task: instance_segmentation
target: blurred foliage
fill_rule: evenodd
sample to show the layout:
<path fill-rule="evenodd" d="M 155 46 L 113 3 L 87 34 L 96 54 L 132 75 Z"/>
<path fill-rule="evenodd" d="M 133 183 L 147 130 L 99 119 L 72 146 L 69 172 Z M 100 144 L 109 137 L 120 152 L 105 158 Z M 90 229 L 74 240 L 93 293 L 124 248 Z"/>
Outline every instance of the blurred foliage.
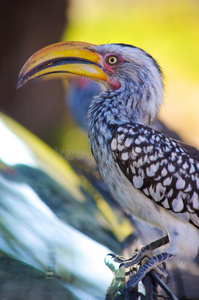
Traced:
<path fill-rule="evenodd" d="M 133 227 L 129 220 L 118 211 L 112 207 L 112 202 L 108 203 L 103 199 L 111 200 L 110 196 L 105 194 L 101 186 L 101 190 L 95 188 L 95 182 L 98 182 L 93 174 L 90 175 L 91 179 L 87 179 L 86 172 L 82 169 L 78 169 L 78 174 L 73 170 L 66 160 L 61 157 L 59 152 L 56 153 L 39 139 L 15 121 L 0 112 L 0 126 L 2 145 L 0 152 L 0 174 L 12 182 L 20 183 L 24 183 L 33 189 L 42 201 L 47 204 L 49 208 L 55 212 L 58 217 L 77 229 L 85 233 L 92 238 L 107 245 L 110 249 L 120 251 L 122 245 L 117 242 L 123 242 L 125 238 L 133 232 Z M 67 149 L 65 152 L 66 158 L 74 152 L 67 153 Z M 3 194 L 3 190 L 1 190 L 0 199 Z M 105 235 L 108 235 L 108 239 L 106 239 Z"/>
<path fill-rule="evenodd" d="M 80 1 L 76 0 L 72 0 L 69 9 L 69 24 L 62 40 L 80 40 L 98 44 L 103 43 L 120 42 L 129 43 L 142 48 L 154 56 L 158 61 L 164 71 L 166 91 L 165 98 L 165 105 L 161 110 L 160 115 L 162 120 L 168 125 L 179 133 L 188 143 L 192 143 L 199 147 L 199 124 L 198 120 L 199 108 L 198 100 L 199 94 L 199 88 L 198 84 L 199 76 L 199 4 L 198 0 L 160 0 L 141 1 L 135 0 L 97 0 L 93 1 L 85 0 Z"/>
<path fill-rule="evenodd" d="M 123 242 L 128 235 L 132 233 L 134 228 L 131 222 L 120 210 L 117 205 L 99 182 L 99 190 L 95 187 L 98 183 L 91 174 L 91 181 L 85 173 L 79 169 L 79 175 L 74 171 L 69 164 L 50 148 L 26 129 L 13 120 L 0 112 L 0 127 L 1 136 L 0 161 L 0 254 L 5 254 L 6 258 L 0 257 L 3 268 L 0 273 L 0 298 L 9 297 L 13 300 L 22 299 L 34 299 L 26 296 L 28 289 L 31 294 L 39 294 L 42 300 L 54 291 L 59 299 L 76 299 L 76 297 L 68 298 L 69 290 L 78 295 L 78 299 L 104 299 L 105 292 L 112 276 L 103 262 L 105 255 L 111 251 L 121 254 L 123 247 Z M 10 260 L 9 256 L 21 261 L 48 274 L 56 274 L 64 284 L 67 290 L 61 288 L 57 277 L 52 283 L 51 289 L 48 290 L 48 283 L 45 279 L 45 273 L 41 274 L 32 268 L 28 268 L 24 265 Z M 22 271 L 27 280 L 21 290 L 21 298 L 17 297 L 24 278 L 20 275 Z"/>

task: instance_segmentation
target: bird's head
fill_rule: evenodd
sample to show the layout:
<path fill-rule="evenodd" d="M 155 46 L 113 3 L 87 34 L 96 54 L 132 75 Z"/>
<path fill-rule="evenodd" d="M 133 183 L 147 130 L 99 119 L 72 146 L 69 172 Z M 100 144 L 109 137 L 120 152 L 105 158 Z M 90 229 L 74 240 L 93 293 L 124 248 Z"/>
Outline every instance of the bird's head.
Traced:
<path fill-rule="evenodd" d="M 34 54 L 26 63 L 23 67 L 19 75 L 17 86 L 19 88 L 32 79 L 51 73 L 71 73 L 90 78 L 104 85 L 107 90 L 122 91 L 128 92 L 130 101 L 126 104 L 129 108 L 129 112 L 136 109 L 140 110 L 140 118 L 142 123 L 146 124 L 155 119 L 160 105 L 163 100 L 163 88 L 161 71 L 156 61 L 147 53 L 141 49 L 127 44 L 111 44 L 97 45 L 81 42 L 62 42 L 45 47 Z"/>

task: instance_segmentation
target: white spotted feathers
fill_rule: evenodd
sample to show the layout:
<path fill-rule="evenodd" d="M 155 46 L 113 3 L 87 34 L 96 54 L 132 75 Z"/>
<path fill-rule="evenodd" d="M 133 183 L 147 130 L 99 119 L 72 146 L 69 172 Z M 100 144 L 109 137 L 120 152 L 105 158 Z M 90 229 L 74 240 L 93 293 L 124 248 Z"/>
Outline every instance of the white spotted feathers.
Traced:
<path fill-rule="evenodd" d="M 148 197 L 162 207 L 175 213 L 185 213 L 189 215 L 189 222 L 199 228 L 199 163 L 192 158 L 186 150 L 178 142 L 163 135 L 148 127 L 135 123 L 120 125 L 112 136 L 111 145 L 112 154 L 114 159 L 125 175 L 136 189 L 138 189 Z"/>
<path fill-rule="evenodd" d="M 97 50 L 103 55 L 116 52 L 122 59 L 120 63 L 114 67 L 113 72 L 108 72 L 109 82 L 118 82 L 120 87 L 113 90 L 110 85 L 105 86 L 105 91 L 93 99 L 88 112 L 88 123 L 89 143 L 100 172 L 111 193 L 127 213 L 160 229 L 168 235 L 170 246 L 167 252 L 177 257 L 185 259 L 195 257 L 199 247 L 199 151 L 191 146 L 184 145 L 157 132 L 145 126 L 157 117 L 159 107 L 163 100 L 163 91 L 162 74 L 159 67 L 152 57 L 141 49 L 122 44 L 100 45 Z"/>

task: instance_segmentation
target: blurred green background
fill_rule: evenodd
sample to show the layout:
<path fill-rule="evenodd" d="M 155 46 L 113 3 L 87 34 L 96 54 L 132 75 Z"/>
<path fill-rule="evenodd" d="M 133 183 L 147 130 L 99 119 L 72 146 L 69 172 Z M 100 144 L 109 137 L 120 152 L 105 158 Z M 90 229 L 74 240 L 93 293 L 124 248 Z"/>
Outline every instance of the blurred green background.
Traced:
<path fill-rule="evenodd" d="M 81 40 L 93 43 L 107 43 L 116 42 L 129 43 L 142 48 L 151 54 L 159 63 L 162 68 L 165 75 L 165 103 L 160 112 L 161 119 L 169 126 L 178 132 L 187 142 L 199 147 L 199 1 L 195 0 L 143 0 L 139 1 L 125 0 L 97 0 L 93 1 L 85 0 L 80 1 L 72 0 L 69 11 L 69 24 L 68 29 L 64 35 L 63 40 Z"/>

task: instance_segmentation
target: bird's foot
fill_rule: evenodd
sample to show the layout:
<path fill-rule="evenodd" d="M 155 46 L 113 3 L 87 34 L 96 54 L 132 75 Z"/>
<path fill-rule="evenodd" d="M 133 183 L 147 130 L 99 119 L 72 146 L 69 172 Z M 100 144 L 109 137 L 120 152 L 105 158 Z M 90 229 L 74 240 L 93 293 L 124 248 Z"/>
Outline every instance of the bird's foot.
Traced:
<path fill-rule="evenodd" d="M 153 256 L 149 258 L 147 258 L 146 262 L 142 265 L 135 275 L 131 276 L 126 285 L 125 286 L 124 292 L 125 296 L 129 296 L 130 294 L 131 289 L 136 287 L 142 280 L 146 275 L 149 271 L 153 270 L 159 274 L 159 275 L 167 278 L 168 280 L 168 273 L 158 265 L 162 264 L 169 259 L 173 257 L 174 256 L 170 254 L 165 252 L 164 253 Z"/>
<path fill-rule="evenodd" d="M 142 281 L 146 274 L 153 269 L 155 273 L 159 274 L 160 277 L 168 278 L 168 275 L 164 268 L 159 267 L 165 261 L 170 258 L 170 254 L 164 253 L 156 256 L 152 256 L 152 251 L 157 248 L 168 243 L 168 236 L 166 236 L 149 244 L 143 247 L 129 258 L 125 259 L 124 257 L 113 254 L 108 254 L 105 258 L 105 262 L 108 267 L 112 270 L 114 277 L 110 287 L 108 288 L 107 292 L 106 299 L 120 299 L 120 296 L 124 295 L 129 295 L 130 291 L 134 290 L 135 292 L 135 287 L 138 286 L 137 290 L 140 294 L 145 295 L 145 288 Z"/>
<path fill-rule="evenodd" d="M 110 258 L 116 262 L 116 263 L 120 263 L 121 265 L 120 267 L 124 265 L 125 268 L 127 268 L 136 264 L 142 260 L 143 258 L 144 257 L 148 255 L 150 256 L 151 252 L 156 249 L 163 245 L 167 244 L 169 241 L 168 236 L 166 236 L 153 242 L 143 247 L 129 258 L 127 259 L 124 258 L 124 257 L 113 254 L 108 254 L 107 257 L 110 256 Z"/>

